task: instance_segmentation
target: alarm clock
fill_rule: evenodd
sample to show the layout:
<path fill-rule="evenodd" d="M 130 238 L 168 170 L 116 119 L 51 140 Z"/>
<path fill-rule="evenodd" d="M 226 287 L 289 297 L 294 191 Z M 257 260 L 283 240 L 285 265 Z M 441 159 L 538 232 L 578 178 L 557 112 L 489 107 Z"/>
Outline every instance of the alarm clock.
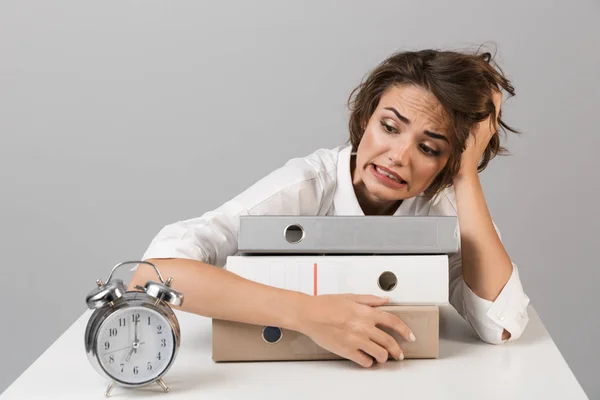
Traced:
<path fill-rule="evenodd" d="M 86 297 L 87 306 L 94 311 L 89 319 L 85 333 L 85 347 L 87 356 L 90 362 L 99 373 L 110 381 L 105 393 L 107 398 L 115 385 L 134 388 L 154 383 L 158 384 L 166 393 L 170 390 L 162 378 L 173 364 L 179 348 L 181 335 L 179 323 L 170 305 L 179 306 L 183 303 L 183 294 L 171 288 L 172 277 L 164 281 L 158 269 L 154 264 L 144 261 L 127 261 L 115 265 L 106 281 L 96 280 L 97 286 Z M 147 264 L 154 268 L 161 282 L 149 281 L 143 287 L 136 285 L 136 291 L 128 291 L 121 279 L 111 279 L 115 269 L 127 264 Z"/>

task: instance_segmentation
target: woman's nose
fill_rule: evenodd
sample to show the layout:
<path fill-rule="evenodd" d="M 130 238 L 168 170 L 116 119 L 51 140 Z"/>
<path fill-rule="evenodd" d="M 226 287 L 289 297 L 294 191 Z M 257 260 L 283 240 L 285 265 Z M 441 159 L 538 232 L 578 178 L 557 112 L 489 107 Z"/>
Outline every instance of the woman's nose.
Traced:
<path fill-rule="evenodd" d="M 407 165 L 410 160 L 410 150 L 411 152 L 410 146 L 406 144 L 401 144 L 403 145 L 396 146 L 391 149 L 389 156 L 390 161 L 397 165 Z"/>

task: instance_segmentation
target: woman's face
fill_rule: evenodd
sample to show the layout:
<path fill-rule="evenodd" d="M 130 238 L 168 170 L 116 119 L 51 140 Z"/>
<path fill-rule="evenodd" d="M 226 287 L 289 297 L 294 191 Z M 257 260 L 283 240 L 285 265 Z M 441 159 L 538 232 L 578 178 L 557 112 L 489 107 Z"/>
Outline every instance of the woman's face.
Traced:
<path fill-rule="evenodd" d="M 412 85 L 390 87 L 382 96 L 376 109 L 368 122 L 363 136 L 358 147 L 353 174 L 353 184 L 360 203 L 371 210 L 388 207 L 399 200 L 410 198 L 420 194 L 426 190 L 446 165 L 451 152 L 445 114 L 441 105 L 433 94 L 422 88 Z"/>

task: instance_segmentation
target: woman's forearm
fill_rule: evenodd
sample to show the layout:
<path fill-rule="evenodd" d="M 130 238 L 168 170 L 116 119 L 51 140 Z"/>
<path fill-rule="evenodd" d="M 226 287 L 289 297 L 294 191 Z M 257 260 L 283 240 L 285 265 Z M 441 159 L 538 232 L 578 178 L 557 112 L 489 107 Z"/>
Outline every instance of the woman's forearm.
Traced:
<path fill-rule="evenodd" d="M 172 287 L 184 294 L 184 301 L 181 307 L 174 307 L 182 310 L 212 318 L 237 321 L 253 324 L 277 326 L 283 328 L 298 330 L 297 324 L 300 318 L 297 314 L 308 296 L 302 293 L 280 289 L 244 279 L 237 275 L 218 267 L 198 261 L 185 259 L 153 259 L 147 260 L 157 266 L 165 280 L 169 277 L 173 277 Z M 151 266 L 140 264 L 135 272 L 129 285 L 129 290 L 133 290 L 135 285 L 143 286 L 149 280 L 159 280 Z"/>
<path fill-rule="evenodd" d="M 465 282 L 473 292 L 480 297 L 493 302 L 502 290 L 512 273 L 512 263 L 494 227 L 484 196 L 478 174 L 472 173 L 459 178 L 455 179 L 454 184 L 461 238 L 461 250 L 463 277 Z"/>
<path fill-rule="evenodd" d="M 386 299 L 374 296 L 340 295 L 311 296 L 298 292 L 280 289 L 245 279 L 221 268 L 197 261 L 182 259 L 150 259 L 159 269 L 164 278 L 173 277 L 172 287 L 184 294 L 184 303 L 179 309 L 212 318 L 236 321 L 257 325 L 275 326 L 297 331 L 310 337 L 317 345 L 366 367 L 372 366 L 374 358 L 379 362 L 386 362 L 389 355 L 401 360 L 401 349 L 393 337 L 380 328 L 386 326 L 396 331 L 407 340 L 412 340 L 412 332 L 398 317 L 373 308 L 387 303 Z M 155 271 L 149 266 L 140 263 L 129 285 L 129 289 L 134 290 L 135 285 L 143 286 L 148 280 L 156 280 Z"/>

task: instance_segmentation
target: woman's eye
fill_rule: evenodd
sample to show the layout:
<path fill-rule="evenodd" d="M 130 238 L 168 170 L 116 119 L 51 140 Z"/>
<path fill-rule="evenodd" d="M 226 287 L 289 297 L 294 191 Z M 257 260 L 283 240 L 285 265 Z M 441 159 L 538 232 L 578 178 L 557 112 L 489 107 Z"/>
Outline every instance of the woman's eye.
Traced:
<path fill-rule="evenodd" d="M 382 121 L 381 122 L 382 127 L 383 125 L 384 130 L 385 130 L 389 133 L 394 133 L 396 132 L 395 128 L 394 128 L 386 123 Z"/>
<path fill-rule="evenodd" d="M 432 156 L 436 156 L 440 154 L 440 152 L 433 149 L 425 145 L 421 145 L 422 150 L 427 154 Z"/>

